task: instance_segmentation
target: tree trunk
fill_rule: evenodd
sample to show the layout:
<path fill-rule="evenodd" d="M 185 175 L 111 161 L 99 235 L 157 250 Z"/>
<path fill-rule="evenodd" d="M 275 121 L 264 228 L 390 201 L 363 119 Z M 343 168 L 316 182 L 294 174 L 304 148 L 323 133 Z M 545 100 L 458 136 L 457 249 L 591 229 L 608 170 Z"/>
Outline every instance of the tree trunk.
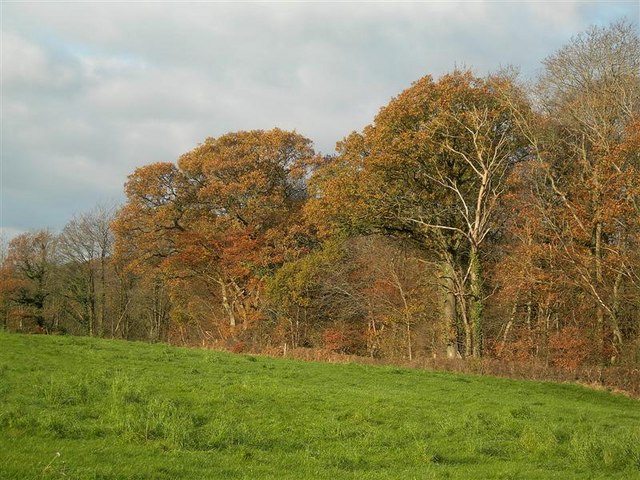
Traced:
<path fill-rule="evenodd" d="M 518 303 L 517 298 L 513 305 L 509 319 L 505 327 L 500 348 L 500 353 L 504 352 L 509 335 L 509 334 L 514 323 L 517 311 Z"/>
<path fill-rule="evenodd" d="M 455 286 L 455 282 L 453 277 L 454 273 L 452 266 L 447 261 L 442 264 L 441 284 L 443 301 L 444 344 L 447 348 L 448 356 L 451 354 L 454 358 L 458 353 L 458 332 Z"/>
<path fill-rule="evenodd" d="M 411 340 L 411 336 L 410 323 L 407 319 L 406 326 L 407 345 L 407 349 L 408 357 L 409 361 L 413 360 L 413 354 Z"/>
<path fill-rule="evenodd" d="M 603 280 L 602 265 L 602 224 L 599 220 L 595 225 L 594 234 L 594 258 L 596 278 L 596 287 L 598 290 L 598 295 L 600 293 Z M 596 327 L 597 337 L 598 353 L 602 359 L 604 355 L 604 310 L 601 304 L 598 301 L 596 315 Z"/>
<path fill-rule="evenodd" d="M 103 250 L 101 257 L 101 275 L 100 273 L 101 280 L 101 300 L 100 318 L 97 326 L 97 330 L 98 336 L 103 337 L 104 335 L 104 328 L 106 320 L 106 305 L 107 301 L 106 296 L 106 260 L 105 255 Z"/>
<path fill-rule="evenodd" d="M 613 338 L 613 342 L 616 349 L 616 353 L 612 359 L 612 363 L 614 363 L 618 354 L 619 354 L 622 349 L 623 343 L 623 336 L 619 325 L 620 305 L 620 291 L 622 287 L 623 271 L 621 270 L 616 277 L 613 290 L 613 304 L 611 314 L 611 326 Z"/>
<path fill-rule="evenodd" d="M 459 295 L 455 298 L 457 298 L 460 308 L 458 310 L 461 316 L 463 329 L 464 333 L 464 356 L 468 357 L 472 356 L 473 349 L 472 348 L 472 327 L 470 323 L 469 318 L 467 311 L 467 303 L 464 295 Z"/>
<path fill-rule="evenodd" d="M 483 290 L 483 285 L 481 273 L 481 266 L 479 257 L 479 253 L 476 246 L 472 245 L 470 252 L 470 256 L 469 260 L 470 264 L 470 275 L 469 275 L 471 299 L 470 308 L 470 319 L 472 334 L 472 355 L 475 357 L 482 357 L 482 325 L 484 305 Z"/>
<path fill-rule="evenodd" d="M 229 303 L 227 287 L 223 279 L 219 279 L 218 282 L 221 286 L 222 304 L 224 309 L 227 313 L 229 319 L 229 323 L 231 327 L 236 327 L 236 320 L 234 312 L 233 305 Z"/>
<path fill-rule="evenodd" d="M 89 321 L 89 336 L 94 336 L 96 331 L 96 295 L 95 280 L 93 272 L 93 267 L 89 264 L 87 264 L 88 269 L 88 284 L 87 288 L 88 300 L 88 305 L 87 305 Z"/>

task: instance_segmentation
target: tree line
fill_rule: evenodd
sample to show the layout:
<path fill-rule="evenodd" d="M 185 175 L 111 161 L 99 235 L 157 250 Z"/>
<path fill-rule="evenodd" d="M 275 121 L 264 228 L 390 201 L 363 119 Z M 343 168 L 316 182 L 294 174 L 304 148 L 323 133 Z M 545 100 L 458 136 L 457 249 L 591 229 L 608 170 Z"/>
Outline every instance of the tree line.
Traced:
<path fill-rule="evenodd" d="M 640 363 L 640 48 L 640 41 L 635 25 L 621 21 L 604 28 L 592 27 L 545 60 L 537 80 L 525 84 L 509 69 L 483 77 L 459 69 L 439 78 L 424 76 L 383 106 L 370 125 L 343 138 L 333 156 L 320 156 L 302 134 L 278 129 L 234 132 L 207 140 L 172 163 L 154 163 L 135 170 L 125 183 L 126 203 L 118 209 L 99 207 L 72 219 L 58 235 L 47 231 L 24 233 L 11 241 L 2 261 L 1 322 L 6 330 L 55 332 L 211 346 L 240 344 L 251 350 L 308 347 L 389 359 L 432 357 L 490 357 L 522 361 L 536 360 L 561 367 Z"/>

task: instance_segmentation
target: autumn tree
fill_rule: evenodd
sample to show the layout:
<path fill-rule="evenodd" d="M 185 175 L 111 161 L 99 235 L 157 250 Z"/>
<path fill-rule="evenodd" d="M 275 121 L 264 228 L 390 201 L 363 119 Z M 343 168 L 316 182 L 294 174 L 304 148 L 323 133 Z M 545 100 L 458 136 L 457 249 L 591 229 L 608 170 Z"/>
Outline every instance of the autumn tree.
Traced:
<path fill-rule="evenodd" d="M 310 141 L 296 133 L 275 129 L 270 131 L 257 131 L 230 133 L 216 139 L 210 137 L 201 145 L 181 157 L 176 165 L 168 163 L 155 164 L 139 169 L 129 177 L 126 187 L 128 201 L 119 214 L 114 226 L 118 237 L 118 252 L 134 268 L 153 269 L 171 289 L 175 313 L 186 318 L 226 318 L 226 325 L 215 323 L 221 337 L 248 328 L 260 317 L 261 277 L 295 253 L 302 235 L 297 235 L 296 214 L 306 197 L 305 178 L 315 156 Z"/>
<path fill-rule="evenodd" d="M 336 224 L 349 224 L 349 228 L 405 235 L 433 253 L 436 261 L 440 263 L 448 341 L 454 345 L 462 337 L 466 356 L 482 354 L 482 323 L 485 298 L 482 268 L 482 250 L 488 236 L 496 226 L 495 209 L 505 185 L 504 181 L 511 167 L 526 154 L 526 149 L 514 124 L 511 111 L 497 91 L 513 87 L 507 77 L 478 78 L 467 72 L 455 72 L 435 81 L 430 77 L 421 78 L 382 109 L 371 126 L 366 127 L 361 134 L 354 133 L 339 145 L 339 156 L 319 174 L 316 182 L 318 199 L 308 208 L 312 217 L 327 211 Z"/>
<path fill-rule="evenodd" d="M 6 257 L 2 266 L 3 279 L 2 294 L 4 298 L 7 319 L 6 324 L 14 323 L 13 329 L 20 331 L 35 328 L 46 332 L 53 327 L 53 317 L 47 308 L 53 292 L 51 280 L 54 265 L 56 242 L 55 236 L 50 231 L 42 230 L 31 233 L 24 233 L 12 239 L 9 243 Z"/>
<path fill-rule="evenodd" d="M 575 38 L 565 47 L 545 60 L 545 68 L 535 91 L 538 111 L 523 114 L 520 108 L 513 108 L 519 127 L 528 140 L 535 162 L 527 177 L 521 184 L 527 190 L 523 197 L 536 237 L 528 251 L 546 244 L 546 268 L 540 271 L 555 288 L 557 299 L 584 298 L 577 305 L 563 309 L 559 303 L 551 310 L 566 317 L 580 316 L 571 326 L 590 333 L 599 358 L 619 357 L 629 330 L 623 323 L 624 298 L 637 288 L 635 277 L 638 266 L 632 258 L 637 242 L 638 216 L 636 207 L 639 183 L 636 143 L 640 105 L 640 42 L 633 26 L 620 21 L 606 28 L 592 28 Z"/>

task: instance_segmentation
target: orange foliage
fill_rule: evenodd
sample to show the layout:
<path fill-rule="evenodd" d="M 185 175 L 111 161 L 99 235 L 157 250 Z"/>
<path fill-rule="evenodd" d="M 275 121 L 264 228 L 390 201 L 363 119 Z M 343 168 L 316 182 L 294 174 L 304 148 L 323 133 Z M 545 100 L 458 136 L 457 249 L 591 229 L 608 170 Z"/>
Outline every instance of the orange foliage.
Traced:
<path fill-rule="evenodd" d="M 117 238 L 115 255 L 131 269 L 162 276 L 169 288 L 173 290 L 172 299 L 181 312 L 200 323 L 215 320 L 246 330 L 262 318 L 259 302 L 262 277 L 287 259 L 296 256 L 302 247 L 295 236 L 301 233 L 298 213 L 306 196 L 304 178 L 316 159 L 309 140 L 295 133 L 276 130 L 229 133 L 217 139 L 209 138 L 201 145 L 180 157 L 177 164 L 159 163 L 140 168 L 129 177 L 126 187 L 128 201 L 113 224 Z M 194 303 L 183 294 L 186 289 L 204 301 Z"/>
<path fill-rule="evenodd" d="M 324 329 L 322 336 L 323 343 L 325 348 L 331 351 L 341 353 L 351 353 L 360 351 L 365 341 L 363 332 L 352 326 L 344 325 L 337 325 Z"/>
<path fill-rule="evenodd" d="M 551 359 L 551 363 L 556 366 L 569 370 L 574 370 L 587 362 L 593 354 L 593 349 L 588 340 L 588 333 L 576 327 L 565 327 L 551 335 L 549 339 L 549 346 Z"/>

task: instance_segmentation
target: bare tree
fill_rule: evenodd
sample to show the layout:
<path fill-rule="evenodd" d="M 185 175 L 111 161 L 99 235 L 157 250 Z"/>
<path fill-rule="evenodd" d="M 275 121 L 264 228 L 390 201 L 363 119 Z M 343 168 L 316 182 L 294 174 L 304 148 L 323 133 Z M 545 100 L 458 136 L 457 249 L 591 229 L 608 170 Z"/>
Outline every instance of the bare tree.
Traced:
<path fill-rule="evenodd" d="M 112 252 L 113 238 L 110 227 L 114 217 L 114 209 L 101 205 L 88 212 L 74 217 L 63 229 L 59 239 L 59 251 L 60 261 L 63 266 L 66 288 L 64 294 L 69 302 L 72 313 L 86 328 L 89 335 L 103 336 L 107 312 L 107 280 L 108 262 Z"/>

